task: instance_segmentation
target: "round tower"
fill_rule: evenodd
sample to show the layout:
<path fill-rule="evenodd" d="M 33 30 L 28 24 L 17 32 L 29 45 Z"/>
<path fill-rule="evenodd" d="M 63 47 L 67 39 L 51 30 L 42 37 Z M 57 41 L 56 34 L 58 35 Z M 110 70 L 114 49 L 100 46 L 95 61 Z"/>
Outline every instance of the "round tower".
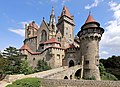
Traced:
<path fill-rule="evenodd" d="M 100 27 L 100 24 L 94 20 L 92 16 L 91 15 L 90 13 L 85 23 L 81 28 L 81 30 L 77 33 L 79 34 L 77 34 L 80 40 L 80 45 L 81 55 L 82 53 L 81 58 L 84 57 L 83 63 L 84 61 L 83 68 L 83 78 L 87 79 L 91 79 L 89 78 L 93 79 L 100 80 L 99 65 L 99 42 L 101 39 L 103 32 L 104 34 L 104 29 Z"/>

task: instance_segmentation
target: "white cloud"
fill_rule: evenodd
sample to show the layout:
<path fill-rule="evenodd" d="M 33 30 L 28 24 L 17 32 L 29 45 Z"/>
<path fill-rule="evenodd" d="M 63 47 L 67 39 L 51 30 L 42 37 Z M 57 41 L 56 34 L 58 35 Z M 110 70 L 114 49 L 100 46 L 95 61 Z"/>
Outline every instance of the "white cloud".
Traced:
<path fill-rule="evenodd" d="M 115 55 L 119 54 L 120 50 L 120 4 L 116 3 L 117 2 L 110 1 L 108 5 L 110 6 L 110 10 L 114 12 L 113 13 L 112 20 L 111 20 L 106 23 L 106 27 L 105 28 L 106 30 L 104 34 L 103 35 L 101 42 L 101 44 L 100 44 L 102 48 L 106 49 L 106 51 L 108 51 L 112 54 L 110 55 L 117 54 Z"/>
<path fill-rule="evenodd" d="M 89 4 L 85 6 L 85 9 L 90 9 L 94 7 L 97 7 L 99 3 L 103 1 L 104 0 L 94 0 L 94 1 L 91 5 Z"/>
<path fill-rule="evenodd" d="M 106 51 L 102 51 L 101 54 L 110 54 Z"/>
<path fill-rule="evenodd" d="M 62 5 L 65 5 L 65 3 L 71 1 L 69 0 L 62 0 Z"/>
<path fill-rule="evenodd" d="M 25 30 L 23 29 L 9 29 L 9 31 L 13 32 L 23 37 L 24 37 L 25 34 Z"/>

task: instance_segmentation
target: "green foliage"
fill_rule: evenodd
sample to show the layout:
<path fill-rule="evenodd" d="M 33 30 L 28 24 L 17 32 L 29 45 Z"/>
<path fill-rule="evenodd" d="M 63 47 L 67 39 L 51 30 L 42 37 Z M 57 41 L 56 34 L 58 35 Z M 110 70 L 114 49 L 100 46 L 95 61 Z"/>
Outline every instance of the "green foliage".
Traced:
<path fill-rule="evenodd" d="M 113 57 L 109 57 L 108 59 L 100 59 L 100 62 L 103 63 L 103 64 L 105 68 L 107 73 L 110 73 L 114 75 L 120 80 L 120 56 L 111 56 Z"/>
<path fill-rule="evenodd" d="M 115 76 L 109 73 L 107 73 L 102 63 L 100 63 L 99 67 L 101 79 L 104 80 L 116 80 L 114 81 L 118 80 Z"/>
<path fill-rule="evenodd" d="M 1 74 L 5 73 L 5 69 L 9 64 L 9 62 L 6 58 L 0 57 L 0 74 Z"/>
<path fill-rule="evenodd" d="M 9 64 L 6 68 L 5 66 L 5 70 L 6 72 L 4 73 L 9 74 L 17 74 L 19 72 L 21 61 L 21 56 L 19 50 L 14 47 L 9 46 L 11 47 L 5 49 L 3 53 L 2 53 L 4 58 L 6 58 L 9 62 Z"/>
<path fill-rule="evenodd" d="M 20 53 L 19 50 L 14 47 L 8 47 L 10 48 L 6 48 L 4 51 L 0 56 L 0 73 L 3 74 L 29 74 L 33 73 L 33 71 L 32 67 L 29 67 L 28 62 L 24 60 L 22 60 L 22 56 L 23 57 Z"/>
<path fill-rule="evenodd" d="M 17 80 L 11 84 L 6 86 L 7 87 L 40 87 L 41 85 L 40 79 L 38 78 L 23 78 L 25 79 Z"/>
<path fill-rule="evenodd" d="M 92 77 L 84 78 L 86 80 L 96 80 L 96 79 L 93 75 Z"/>
<path fill-rule="evenodd" d="M 99 64 L 100 76 L 103 76 L 106 72 L 106 71 L 102 63 Z"/>
<path fill-rule="evenodd" d="M 24 62 L 23 60 L 20 66 L 20 73 L 23 74 L 30 74 L 34 72 L 32 68 L 33 67 L 29 67 L 28 63 L 25 59 Z"/>
<path fill-rule="evenodd" d="M 2 53 L 5 58 L 8 58 L 12 59 L 12 57 L 18 57 L 20 54 L 19 50 L 14 47 L 9 46 L 9 47 L 5 49 L 3 53 Z"/>
<path fill-rule="evenodd" d="M 113 75 L 109 73 L 106 73 L 100 77 L 102 78 L 100 79 L 105 80 L 112 80 L 117 81 L 118 79 Z"/>
<path fill-rule="evenodd" d="M 37 66 L 38 71 L 43 71 L 51 69 L 50 65 L 49 67 L 46 61 L 44 61 L 44 58 L 43 60 L 39 60 Z"/>

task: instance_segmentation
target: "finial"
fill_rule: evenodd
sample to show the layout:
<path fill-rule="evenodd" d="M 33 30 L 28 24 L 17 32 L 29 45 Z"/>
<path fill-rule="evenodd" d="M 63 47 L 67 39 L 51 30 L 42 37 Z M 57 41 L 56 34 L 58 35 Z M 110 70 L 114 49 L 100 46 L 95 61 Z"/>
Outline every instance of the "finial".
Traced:
<path fill-rule="evenodd" d="M 91 15 L 91 11 L 89 11 L 89 15 Z"/>
<path fill-rule="evenodd" d="M 50 14 L 54 15 L 54 7 L 52 5 L 52 13 Z"/>
<path fill-rule="evenodd" d="M 32 22 L 33 23 L 35 23 L 34 19 Z"/>
<path fill-rule="evenodd" d="M 45 19 L 43 16 L 43 21 Z"/>

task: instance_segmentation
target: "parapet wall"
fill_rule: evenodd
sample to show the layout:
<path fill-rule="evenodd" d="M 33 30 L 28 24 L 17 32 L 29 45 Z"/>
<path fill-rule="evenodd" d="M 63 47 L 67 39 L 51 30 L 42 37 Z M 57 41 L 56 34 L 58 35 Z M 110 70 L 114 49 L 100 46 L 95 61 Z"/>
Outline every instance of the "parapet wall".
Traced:
<path fill-rule="evenodd" d="M 42 87 L 120 87 L 120 81 L 101 81 L 87 80 L 62 80 L 54 79 L 56 80 L 52 79 L 42 79 Z"/>

